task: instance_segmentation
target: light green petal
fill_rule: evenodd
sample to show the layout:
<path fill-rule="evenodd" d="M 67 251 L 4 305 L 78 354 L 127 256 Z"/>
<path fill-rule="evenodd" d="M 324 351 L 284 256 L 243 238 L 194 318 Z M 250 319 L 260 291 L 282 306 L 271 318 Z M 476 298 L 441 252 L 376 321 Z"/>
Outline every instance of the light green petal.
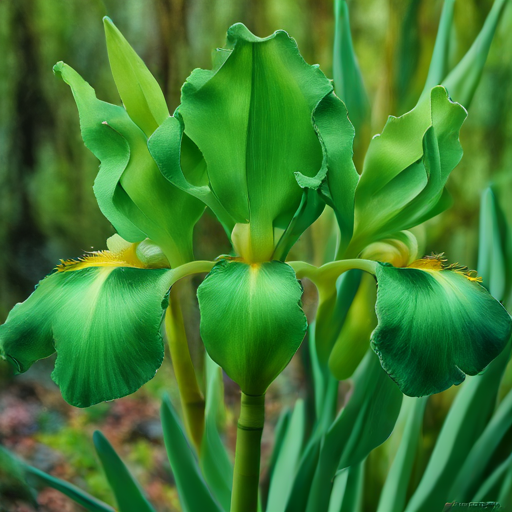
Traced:
<path fill-rule="evenodd" d="M 231 52 L 224 52 L 216 68 L 210 71 L 195 70 L 184 85 L 179 110 L 184 122 L 185 132 L 201 151 L 207 163 L 211 189 L 236 223 L 250 224 L 250 237 L 259 261 L 271 259 L 274 248 L 274 226 L 287 226 L 298 209 L 303 194 L 295 179 L 294 173 L 298 172 L 307 177 L 315 177 L 322 166 L 322 148 L 311 121 L 312 114 L 318 102 L 332 91 L 332 85 L 317 66 L 308 66 L 302 58 L 294 40 L 281 30 L 264 39 L 256 38 L 243 24 L 236 24 L 228 30 L 228 46 Z"/>
<path fill-rule="evenodd" d="M 315 110 L 313 120 L 323 147 L 325 163 L 327 168 L 327 178 L 322 184 L 320 191 L 327 203 L 334 209 L 340 231 L 340 237 L 338 247 L 338 253 L 343 253 L 352 237 L 354 225 L 354 197 L 359 178 L 352 159 L 353 152 L 354 128 L 347 116 L 347 110 L 345 106 L 334 94 L 330 94 L 321 100 Z"/>
<path fill-rule="evenodd" d="M 0 353 L 16 365 L 18 371 L 25 372 L 35 360 L 46 357 L 56 350 L 57 357 L 53 378 L 59 386 L 66 401 L 78 407 L 86 407 L 103 401 L 115 399 L 132 393 L 153 377 L 163 361 L 164 349 L 160 327 L 167 300 L 168 291 L 173 281 L 173 271 L 164 269 L 143 269 L 113 264 L 105 266 L 76 266 L 77 270 L 58 271 L 41 281 L 33 294 L 23 303 L 16 306 L 0 329 Z"/>
<path fill-rule="evenodd" d="M 94 90 L 71 68 L 63 63 L 58 63 L 53 70 L 71 87 L 79 111 L 82 136 L 86 145 L 102 162 L 94 189 L 100 207 L 105 215 L 114 225 L 122 237 L 131 242 L 136 242 L 148 237 L 162 248 L 172 266 L 177 266 L 193 259 L 192 244 L 193 227 L 204 211 L 204 206 L 195 198 L 171 185 L 162 175 L 148 150 L 146 136 L 131 119 L 124 108 L 108 104 L 97 99 Z M 200 166 L 192 170 L 195 179 L 202 179 L 197 174 L 204 174 L 205 168 Z"/>
<path fill-rule="evenodd" d="M 301 307 L 302 288 L 292 268 L 284 263 L 276 261 L 250 265 L 237 261 L 221 260 L 212 270 L 197 290 L 201 317 L 200 331 L 203 341 L 209 354 L 241 388 L 245 394 L 261 395 L 286 366 L 302 342 L 307 328 L 307 321 Z"/>
<path fill-rule="evenodd" d="M 149 137 L 164 120 L 168 117 L 169 113 L 164 96 L 157 82 L 144 63 L 110 19 L 106 16 L 103 21 L 111 70 L 120 96 L 127 111 L 131 118 L 145 134 Z"/>
<path fill-rule="evenodd" d="M 446 206 L 444 187 L 450 174 L 463 156 L 459 140 L 459 131 L 468 113 L 462 106 L 451 101 L 443 87 L 435 87 L 427 97 L 408 113 L 398 118 L 390 117 L 382 133 L 373 138 L 367 153 L 362 174 L 355 195 L 355 233 L 348 252 L 353 256 L 370 243 L 383 238 L 387 238 L 395 232 L 409 229 L 439 213 L 439 206 Z"/>
<path fill-rule="evenodd" d="M 372 335 L 371 346 L 379 356 L 383 367 L 406 395 L 418 397 L 440 392 L 463 381 L 466 374 L 475 375 L 483 370 L 504 348 L 511 334 L 512 324 L 509 314 L 478 282 L 471 280 L 459 270 L 445 269 L 396 268 L 386 264 L 378 264 L 376 273 L 378 288 L 376 310 L 379 324 Z"/>

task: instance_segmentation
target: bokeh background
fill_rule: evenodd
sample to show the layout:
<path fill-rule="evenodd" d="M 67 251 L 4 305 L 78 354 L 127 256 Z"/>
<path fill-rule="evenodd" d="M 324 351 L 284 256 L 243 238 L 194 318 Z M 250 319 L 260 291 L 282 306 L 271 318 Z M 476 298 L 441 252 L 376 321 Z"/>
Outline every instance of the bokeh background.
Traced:
<path fill-rule="evenodd" d="M 295 37 L 307 62 L 318 63 L 326 74 L 332 77 L 333 0 L 0 0 L 0 323 L 15 303 L 25 299 L 38 281 L 52 269 L 60 258 L 78 257 L 85 251 L 103 249 L 114 228 L 100 214 L 91 188 L 99 165 L 82 143 L 75 104 L 67 86 L 53 76 L 52 67 L 60 59 L 71 65 L 95 88 L 99 98 L 114 103 L 120 103 L 109 68 L 101 18 L 108 14 L 149 66 L 163 88 L 171 111 L 179 104 L 180 86 L 195 67 L 209 68 L 212 49 L 223 45 L 227 27 L 240 20 L 259 36 L 265 36 L 282 27 Z M 166 391 L 177 397 L 169 357 L 155 379 L 133 396 L 84 410 L 68 407 L 50 378 L 53 359 L 38 363 L 24 376 L 13 378 L 6 366 L 0 365 L 0 442 L 43 470 L 70 480 L 110 503 L 114 501 L 92 450 L 91 434 L 97 427 L 103 430 L 143 484 L 151 500 L 163 511 L 179 510 L 172 477 L 162 446 L 162 434 L 158 416 L 159 397 Z M 512 219 L 512 7 L 509 3 L 497 32 L 482 79 L 460 137 L 466 155 L 447 184 L 455 200 L 454 207 L 429 223 L 425 230 L 425 252 L 444 250 L 450 260 L 475 268 L 477 255 L 479 202 L 481 191 L 490 183 L 499 183 L 503 208 Z M 349 0 L 354 43 L 372 106 L 372 133 L 380 133 L 388 115 L 400 115 L 413 107 L 426 77 L 442 5 L 442 0 Z M 464 0 L 456 3 L 450 58 L 453 66 L 463 55 L 479 31 L 493 0 Z M 300 356 L 271 388 L 263 455 L 270 453 L 273 428 L 279 409 L 306 392 Z M 224 234 L 208 212 L 196 227 L 196 256 L 210 259 L 229 250 Z M 432 444 L 454 392 L 449 391 L 435 397 L 427 410 L 425 429 L 427 448 Z M 43 511 L 73 511 L 79 508 L 49 489 L 39 496 Z M 187 306 L 188 329 L 197 364 L 201 364 L 196 305 L 192 295 Z M 236 415 L 237 390 L 227 382 L 227 440 L 232 446 Z M 385 455 L 372 468 L 368 490 L 379 487 L 387 470 Z M 298 249 L 306 259 L 313 252 L 314 239 L 306 232 Z M 365 494 L 365 508 L 372 511 L 371 492 Z M 313 308 L 314 297 L 307 295 L 306 307 Z"/>

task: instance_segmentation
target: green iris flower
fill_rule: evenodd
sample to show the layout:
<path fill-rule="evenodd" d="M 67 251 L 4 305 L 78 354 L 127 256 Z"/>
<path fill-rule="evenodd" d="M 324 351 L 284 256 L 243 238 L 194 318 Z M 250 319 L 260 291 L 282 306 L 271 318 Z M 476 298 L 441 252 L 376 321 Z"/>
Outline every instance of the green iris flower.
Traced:
<path fill-rule="evenodd" d="M 467 111 L 452 101 L 443 87 L 436 87 L 407 115 L 389 120 L 381 135 L 372 140 L 360 179 L 351 160 L 354 131 L 343 102 L 334 94 L 332 84 L 318 68 L 305 63 L 294 40 L 281 30 L 262 40 L 239 23 L 228 30 L 227 47 L 215 52 L 213 70 L 195 70 L 183 86 L 180 106 L 171 117 L 156 80 L 110 20 L 105 20 L 107 46 L 114 79 L 124 107 L 97 100 L 94 90 L 71 67 L 59 62 L 53 71 L 70 86 L 78 108 L 83 141 L 102 163 L 93 188 L 100 207 L 119 233 L 108 241 L 109 250 L 59 265 L 24 303 L 16 305 L 0 329 L 0 354 L 23 373 L 37 360 L 58 352 L 53 377 L 68 402 L 81 408 L 132 393 L 155 375 L 164 357 L 161 327 L 171 286 L 191 273 L 210 272 L 198 289 L 202 336 L 207 352 L 248 395 L 261 395 L 292 358 L 306 334 L 307 322 L 301 306 L 302 289 L 298 278 L 308 277 L 318 286 L 321 304 L 336 296 L 336 278 L 353 267 L 367 272 L 377 280 L 376 312 L 378 324 L 370 339 L 383 367 L 407 395 L 418 396 L 438 392 L 481 371 L 504 348 L 512 329 L 509 314 L 479 283 L 456 267 L 447 267 L 438 259 L 416 261 L 416 239 L 407 231 L 448 207 L 445 182 L 463 154 L 457 137 Z M 338 255 L 343 258 L 318 268 L 303 262 L 285 263 L 290 248 L 328 205 L 334 210 L 339 227 Z M 193 261 L 192 230 L 207 206 L 214 212 L 233 244 L 235 257 L 222 257 L 217 263 Z M 328 362 L 335 375 L 350 375 L 340 362 L 360 359 L 366 350 L 337 346 Z M 371 276 L 363 282 L 366 288 L 374 286 Z"/>

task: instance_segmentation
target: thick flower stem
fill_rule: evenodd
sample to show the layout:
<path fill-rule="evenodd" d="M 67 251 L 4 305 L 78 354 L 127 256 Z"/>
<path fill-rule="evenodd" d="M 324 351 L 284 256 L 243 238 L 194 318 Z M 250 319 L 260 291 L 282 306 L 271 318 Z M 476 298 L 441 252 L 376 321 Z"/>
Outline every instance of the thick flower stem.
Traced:
<path fill-rule="evenodd" d="M 176 378 L 178 385 L 184 416 L 185 427 L 190 438 L 199 454 L 204 430 L 205 401 L 198 384 L 188 345 L 180 303 L 174 286 L 171 292 L 169 305 L 165 317 L 165 328 Z"/>
<path fill-rule="evenodd" d="M 256 512 L 258 507 L 258 498 L 260 463 L 261 440 L 264 423 L 265 411 L 265 395 L 251 396 L 242 393 L 241 400 L 241 409 L 238 423 L 232 495 L 230 512 Z"/>

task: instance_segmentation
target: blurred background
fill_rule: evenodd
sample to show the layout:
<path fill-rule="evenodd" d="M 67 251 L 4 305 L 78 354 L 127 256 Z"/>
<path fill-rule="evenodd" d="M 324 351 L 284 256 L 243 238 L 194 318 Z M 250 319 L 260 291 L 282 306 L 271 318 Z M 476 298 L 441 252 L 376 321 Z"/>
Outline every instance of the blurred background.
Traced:
<path fill-rule="evenodd" d="M 157 78 L 164 91 L 171 111 L 179 104 L 180 86 L 195 67 L 210 68 L 211 51 L 224 43 L 225 33 L 230 24 L 241 21 L 260 37 L 282 28 L 295 37 L 308 64 L 318 63 L 326 74 L 332 77 L 333 0 L 16 0 L 0 0 L 0 323 L 15 303 L 25 299 L 40 279 L 52 270 L 58 260 L 80 256 L 84 251 L 103 249 L 114 229 L 100 213 L 91 189 L 99 164 L 82 143 L 76 107 L 68 87 L 53 76 L 52 67 L 60 59 L 71 65 L 95 88 L 99 98 L 112 103 L 120 103 L 109 68 L 101 17 L 110 16 Z M 6 366 L 0 366 L 0 442 L 43 470 L 76 483 L 111 504 L 113 499 L 92 451 L 91 432 L 100 427 L 145 486 L 151 501 L 163 510 L 179 510 L 170 470 L 162 446 L 162 434 L 158 414 L 159 398 L 165 390 L 177 398 L 169 357 L 155 379 L 133 396 L 84 410 L 68 407 L 50 378 L 53 359 L 39 362 L 26 374 L 13 380 Z M 509 3 L 492 45 L 485 72 L 460 135 L 465 156 L 447 184 L 454 198 L 454 207 L 429 223 L 426 230 L 426 252 L 444 250 L 450 260 L 475 268 L 477 253 L 479 201 L 481 192 L 490 182 L 500 183 L 502 206 L 512 221 L 512 87 L 512 7 Z M 442 5 L 442 0 L 349 0 L 354 43 L 372 106 L 372 133 L 380 133 L 388 115 L 400 115 L 414 106 L 427 74 Z M 480 29 L 493 0 L 465 0 L 456 4 L 451 50 L 452 66 L 464 54 Z M 264 456 L 271 448 L 273 424 L 282 405 L 292 402 L 305 391 L 300 357 L 296 359 L 270 389 L 269 426 L 265 431 Z M 206 213 L 196 228 L 196 257 L 210 259 L 229 250 L 227 240 L 212 216 Z M 449 391 L 435 397 L 426 418 L 426 444 L 434 442 L 438 425 L 454 393 Z M 40 496 L 43 511 L 71 511 L 79 509 L 50 489 Z M 188 320 L 191 341 L 199 361 L 197 308 L 191 295 Z M 374 486 L 378 487 L 386 471 L 385 456 L 372 469 Z M 298 249 L 304 259 L 312 253 L 313 238 L 306 232 Z M 234 435 L 236 406 L 230 407 L 226 420 L 228 440 Z M 227 405 L 236 403 L 236 390 L 227 383 Z M 312 307 L 315 297 L 306 294 L 305 307 Z M 372 511 L 371 495 L 364 505 Z"/>

